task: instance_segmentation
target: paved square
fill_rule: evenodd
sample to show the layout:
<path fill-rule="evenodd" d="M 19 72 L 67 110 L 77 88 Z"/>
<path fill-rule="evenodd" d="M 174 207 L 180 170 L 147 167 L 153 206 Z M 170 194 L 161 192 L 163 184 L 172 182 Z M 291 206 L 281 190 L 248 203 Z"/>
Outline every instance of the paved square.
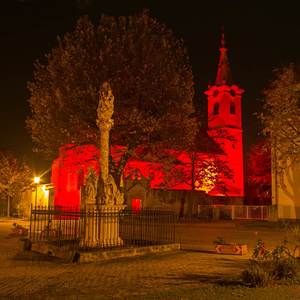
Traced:
<path fill-rule="evenodd" d="M 247 242 L 252 248 L 259 236 L 272 245 L 283 239 L 285 233 L 284 229 L 264 228 L 259 229 L 248 226 L 230 222 L 181 224 L 177 225 L 177 235 L 181 239 L 183 250 L 176 253 L 152 255 L 141 257 L 136 257 L 96 263 L 67 264 L 55 259 L 43 258 L 33 253 L 27 254 L 21 254 L 22 243 L 15 237 L 9 237 L 12 221 L 1 221 L 0 226 L 0 297 L 4 299 L 10 298 L 23 299 L 46 299 L 62 299 L 86 299 L 111 297 L 123 299 L 132 295 L 142 296 L 157 290 L 161 291 L 173 289 L 177 287 L 196 287 L 203 282 L 213 282 L 234 279 L 238 277 L 245 266 L 249 256 L 220 255 L 206 252 L 213 249 L 212 241 L 218 236 L 222 236 L 229 242 Z"/>

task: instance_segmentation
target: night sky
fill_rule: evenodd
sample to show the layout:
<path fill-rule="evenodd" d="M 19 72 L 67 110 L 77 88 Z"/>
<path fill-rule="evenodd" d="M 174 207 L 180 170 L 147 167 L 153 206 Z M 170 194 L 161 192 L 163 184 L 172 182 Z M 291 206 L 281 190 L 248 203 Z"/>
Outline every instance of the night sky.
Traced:
<path fill-rule="evenodd" d="M 259 125 L 252 113 L 261 109 L 260 93 L 271 78 L 273 68 L 289 62 L 299 62 L 300 56 L 300 24 L 299 11 L 297 6 L 288 1 L 277 4 L 268 1 L 264 4 L 259 4 L 249 0 L 249 7 L 246 1 L 233 2 L 229 1 L 206 1 L 178 1 L 169 1 L 165 0 L 149 1 L 138 0 L 134 1 L 66 0 L 2 0 L 0 14 L 0 31 L 1 35 L 0 60 L 1 87 L 0 92 L 1 101 L 0 120 L 0 148 L 10 150 L 18 156 L 28 159 L 34 168 L 39 169 L 45 168 L 47 164 L 31 152 L 31 140 L 25 128 L 25 118 L 30 113 L 27 101 L 29 95 L 25 85 L 31 80 L 33 75 L 33 64 L 36 59 L 40 59 L 56 45 L 57 37 L 73 29 L 77 19 L 80 15 L 87 14 L 95 21 L 103 14 L 116 15 L 129 15 L 148 7 L 152 16 L 165 23 L 174 31 L 177 36 L 184 39 L 191 61 L 195 79 L 195 87 L 197 91 L 197 100 L 201 108 L 206 112 L 206 102 L 203 94 L 209 83 L 215 80 L 219 55 L 220 27 L 224 25 L 227 45 L 229 49 L 229 56 L 234 82 L 244 89 L 243 106 L 244 141 L 246 151 L 258 139 Z"/>

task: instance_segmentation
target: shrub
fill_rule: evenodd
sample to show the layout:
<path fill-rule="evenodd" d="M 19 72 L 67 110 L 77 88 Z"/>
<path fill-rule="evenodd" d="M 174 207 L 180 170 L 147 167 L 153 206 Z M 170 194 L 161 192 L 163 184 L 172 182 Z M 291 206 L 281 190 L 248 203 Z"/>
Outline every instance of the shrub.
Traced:
<path fill-rule="evenodd" d="M 296 260 L 292 258 L 287 258 L 285 259 L 281 259 L 275 262 L 273 268 L 273 275 L 276 280 L 289 279 L 294 279 L 297 277 L 298 273 L 298 266 Z"/>
<path fill-rule="evenodd" d="M 266 266 L 255 261 L 251 261 L 248 269 L 244 270 L 242 274 L 242 280 L 247 286 L 252 287 L 264 287 L 272 283 L 273 281 L 273 277 L 269 270 L 266 270 Z"/>
<path fill-rule="evenodd" d="M 284 240 L 282 244 L 277 246 L 271 251 L 266 249 L 265 245 L 262 240 L 258 240 L 253 252 L 253 255 L 248 268 L 242 274 L 242 281 L 247 285 L 253 287 L 261 287 L 266 286 L 276 280 L 280 280 L 291 279 L 293 280 L 297 278 L 299 269 L 299 263 L 297 259 L 290 250 L 288 246 L 288 241 Z"/>

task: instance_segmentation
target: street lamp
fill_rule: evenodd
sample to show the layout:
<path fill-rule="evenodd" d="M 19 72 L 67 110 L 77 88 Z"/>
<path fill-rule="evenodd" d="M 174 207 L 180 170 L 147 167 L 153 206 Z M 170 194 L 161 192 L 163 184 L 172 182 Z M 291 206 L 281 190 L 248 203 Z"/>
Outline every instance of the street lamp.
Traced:
<path fill-rule="evenodd" d="M 35 184 L 39 184 L 40 180 L 40 177 L 34 177 L 34 182 Z"/>
<path fill-rule="evenodd" d="M 34 177 L 35 191 L 35 208 L 36 210 L 37 200 L 37 188 L 40 181 L 40 177 Z"/>

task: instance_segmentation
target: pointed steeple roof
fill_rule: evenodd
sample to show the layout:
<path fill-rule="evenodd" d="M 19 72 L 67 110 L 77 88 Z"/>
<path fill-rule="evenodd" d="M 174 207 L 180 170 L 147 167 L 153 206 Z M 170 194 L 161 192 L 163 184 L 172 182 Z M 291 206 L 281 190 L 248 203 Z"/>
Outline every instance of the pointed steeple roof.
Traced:
<path fill-rule="evenodd" d="M 222 28 L 221 42 L 220 53 L 220 57 L 219 62 L 217 75 L 215 83 L 217 85 L 230 85 L 233 83 L 230 69 L 229 62 L 227 54 L 227 49 L 225 45 L 225 42 L 224 31 Z"/>

